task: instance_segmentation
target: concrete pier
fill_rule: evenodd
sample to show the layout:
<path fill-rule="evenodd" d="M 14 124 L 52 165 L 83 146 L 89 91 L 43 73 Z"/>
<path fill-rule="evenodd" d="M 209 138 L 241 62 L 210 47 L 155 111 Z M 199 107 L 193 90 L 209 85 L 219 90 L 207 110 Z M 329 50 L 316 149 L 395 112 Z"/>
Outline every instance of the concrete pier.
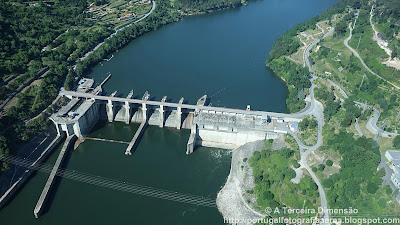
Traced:
<path fill-rule="evenodd" d="M 34 215 L 37 219 L 41 214 L 44 206 L 45 205 L 52 188 L 54 184 L 55 178 L 60 167 L 65 158 L 65 156 L 68 150 L 77 138 L 74 134 L 71 136 L 67 137 L 58 157 L 52 170 L 39 199 L 34 210 Z"/>
<path fill-rule="evenodd" d="M 196 145 L 197 131 L 196 125 L 194 124 L 191 129 L 191 133 L 187 144 L 187 149 L 186 154 L 190 154 L 193 153 L 195 145 Z"/>
<path fill-rule="evenodd" d="M 125 123 L 128 124 L 130 123 L 131 115 L 131 111 L 130 106 L 128 101 L 125 101 L 124 107 L 126 119 L 125 117 Z M 133 90 L 130 90 L 132 91 L 128 94 L 127 99 L 131 99 L 133 95 Z"/>
<path fill-rule="evenodd" d="M 142 109 L 143 121 L 147 121 L 147 106 L 145 102 L 143 102 L 142 105 Z M 151 95 L 147 92 L 149 91 L 146 91 L 142 98 L 143 101 L 148 101 L 148 100 L 150 96 Z"/>
<path fill-rule="evenodd" d="M 160 116 L 159 114 L 160 122 L 159 128 L 160 126 L 161 128 L 164 127 L 164 123 L 165 113 L 164 106 L 162 105 L 161 104 L 159 110 Z M 164 96 L 161 101 L 162 102 L 166 102 L 167 96 Z"/>
<path fill-rule="evenodd" d="M 130 155 L 132 154 L 132 150 L 134 151 L 135 147 L 136 149 L 137 144 L 144 132 L 148 124 L 147 120 L 146 120 L 142 122 L 135 134 L 133 138 L 129 144 L 125 152 L 125 155 Z"/>
<path fill-rule="evenodd" d="M 123 107 L 125 111 L 125 123 L 128 124 L 130 123 L 130 107 L 128 102 L 125 102 L 124 106 Z"/>
<path fill-rule="evenodd" d="M 108 102 L 106 106 L 108 120 L 109 122 L 113 122 L 114 118 L 114 110 L 115 106 L 114 108 L 113 104 L 111 100 L 108 100 Z M 114 97 L 116 95 L 116 91 L 114 92 L 109 96 Z"/>
<path fill-rule="evenodd" d="M 179 130 L 181 129 L 182 119 L 182 109 L 181 107 L 177 107 L 177 129 Z M 183 104 L 184 98 L 182 97 L 179 102 L 179 104 Z"/>

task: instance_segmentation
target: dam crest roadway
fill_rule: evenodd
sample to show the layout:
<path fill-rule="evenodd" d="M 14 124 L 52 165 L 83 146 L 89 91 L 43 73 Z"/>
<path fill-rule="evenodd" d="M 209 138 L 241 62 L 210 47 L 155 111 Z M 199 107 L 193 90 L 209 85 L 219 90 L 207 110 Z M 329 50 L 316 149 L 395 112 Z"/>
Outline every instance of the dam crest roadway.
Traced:
<path fill-rule="evenodd" d="M 183 96 L 178 103 L 169 102 L 166 95 L 160 101 L 150 100 L 150 95 L 147 91 L 141 99 L 132 98 L 133 90 L 125 97 L 116 97 L 117 90 L 109 96 L 102 95 L 102 86 L 109 77 L 95 88 L 78 87 L 77 91 L 67 91 L 62 87 L 59 94 L 72 100 L 49 118 L 56 124 L 57 133 L 65 132 L 67 136 L 75 135 L 82 141 L 99 119 L 105 119 L 109 122 L 120 121 L 127 124 L 140 122 L 140 126 L 126 150 L 125 155 L 131 155 L 140 140 L 141 136 L 148 125 L 155 125 L 161 127 L 170 127 L 178 129 L 190 129 L 191 133 L 187 146 L 187 154 L 192 153 L 196 145 L 229 149 L 236 148 L 246 143 L 258 140 L 273 139 L 281 135 L 290 132 L 289 122 L 300 122 L 305 115 L 311 114 L 315 106 L 313 92 L 314 85 L 310 89 L 310 95 L 306 100 L 306 108 L 299 112 L 291 114 L 251 110 L 249 105 L 244 109 L 238 109 L 209 106 L 206 95 L 202 96 L 195 105 L 185 104 Z M 93 80 L 85 78 L 85 83 L 94 84 Z M 76 107 L 79 101 L 80 105 Z"/>

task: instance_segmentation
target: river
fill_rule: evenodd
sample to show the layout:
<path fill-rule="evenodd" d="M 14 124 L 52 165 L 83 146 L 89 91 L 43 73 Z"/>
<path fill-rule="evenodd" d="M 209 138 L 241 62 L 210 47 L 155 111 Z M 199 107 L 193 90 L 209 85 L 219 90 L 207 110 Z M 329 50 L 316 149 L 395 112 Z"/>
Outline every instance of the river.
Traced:
<path fill-rule="evenodd" d="M 154 99 L 159 100 L 166 94 L 171 101 L 177 102 L 181 96 L 193 105 L 198 98 L 206 93 L 211 99 L 212 105 L 244 109 L 248 104 L 253 109 L 280 112 L 286 112 L 287 89 L 284 83 L 263 66 L 275 39 L 287 29 L 318 14 L 338 0 L 264 0 L 251 2 L 246 6 L 198 16 L 192 16 L 140 37 L 121 50 L 109 61 L 96 66 L 88 76 L 95 78 L 97 83 L 106 77 L 108 71 L 113 75 L 104 87 L 106 94 L 118 90 L 118 95 L 125 96 L 133 89 L 135 97 L 141 97 L 147 89 Z M 111 178 L 129 183 L 137 184 L 209 198 L 215 198 L 217 193 L 224 184 L 229 173 L 231 154 L 228 150 L 200 147 L 188 157 L 185 153 L 189 131 L 149 126 L 145 132 L 136 151 L 130 156 L 123 155 L 127 144 L 87 140 L 72 152 L 67 164 L 68 169 L 82 172 L 101 177 Z M 11 203 L 0 211 L 0 225 L 13 225 L 40 224 L 44 225 L 117 224 L 223 224 L 223 219 L 217 209 L 158 199 L 100 187 L 67 179 L 61 179 L 47 211 L 38 219 L 34 219 L 33 210 L 49 174 L 37 173 L 16 196 Z M 133 124 L 99 122 L 89 136 L 130 142 L 138 125 Z M 53 164 L 61 148 L 57 148 L 45 163 Z"/>

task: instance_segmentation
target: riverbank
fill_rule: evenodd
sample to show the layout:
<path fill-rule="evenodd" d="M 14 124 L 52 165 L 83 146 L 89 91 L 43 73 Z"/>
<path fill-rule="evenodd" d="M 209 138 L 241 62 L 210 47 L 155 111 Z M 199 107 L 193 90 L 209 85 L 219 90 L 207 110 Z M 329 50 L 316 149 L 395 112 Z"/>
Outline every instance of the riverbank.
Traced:
<path fill-rule="evenodd" d="M 43 137 L 44 139 L 40 139 L 42 134 L 37 136 L 37 140 L 33 140 L 24 146 L 18 156 L 19 158 L 23 158 L 29 160 L 33 160 L 33 163 L 29 166 L 32 168 L 36 167 L 46 160 L 49 155 L 53 150 L 63 139 L 65 135 L 55 135 L 53 132 Z M 12 165 L 14 172 L 12 170 L 8 170 L 7 173 L 3 174 L 0 178 L 0 194 L 2 195 L 0 198 L 0 209 L 9 203 L 9 201 L 13 199 L 14 195 L 21 189 L 32 174 L 36 169 L 27 169 L 19 165 Z M 30 153 L 26 150 L 34 148 L 34 151 Z M 5 188 L 7 183 L 9 183 L 8 189 Z M 37 146 L 37 141 L 41 141 Z M 13 183 L 14 179 L 16 181 Z"/>
<path fill-rule="evenodd" d="M 137 38 L 145 34 L 159 29 L 165 25 L 180 21 L 185 17 L 188 16 L 198 15 L 215 12 L 226 9 L 235 8 L 241 6 L 246 5 L 246 1 L 239 4 L 223 4 L 219 7 L 209 8 L 202 10 L 193 11 L 194 9 L 188 11 L 173 8 L 168 4 L 159 0 L 156 7 L 156 1 L 152 1 L 152 6 L 151 10 L 139 19 L 129 24 L 118 29 L 88 52 L 78 60 L 75 63 L 73 68 L 78 76 L 82 76 L 86 72 L 91 70 L 96 65 L 101 62 L 106 58 L 108 58 L 114 53 L 123 48 Z M 146 20 L 147 16 L 150 18 Z M 118 32 L 122 30 L 125 32 Z"/>
<path fill-rule="evenodd" d="M 225 185 L 219 192 L 217 196 L 217 206 L 224 219 L 229 220 L 240 220 L 244 218 L 254 220 L 259 220 L 264 219 L 266 215 L 260 213 L 253 209 L 248 205 L 256 202 L 256 199 L 254 195 L 247 193 L 247 190 L 253 190 L 255 186 L 253 176 L 253 171 L 247 159 L 250 159 L 256 151 L 260 151 L 264 145 L 264 141 L 258 141 L 254 142 L 248 143 L 236 149 L 232 150 L 232 159 L 230 172 Z M 241 224 L 254 224 L 249 221 L 248 223 L 244 222 Z"/>

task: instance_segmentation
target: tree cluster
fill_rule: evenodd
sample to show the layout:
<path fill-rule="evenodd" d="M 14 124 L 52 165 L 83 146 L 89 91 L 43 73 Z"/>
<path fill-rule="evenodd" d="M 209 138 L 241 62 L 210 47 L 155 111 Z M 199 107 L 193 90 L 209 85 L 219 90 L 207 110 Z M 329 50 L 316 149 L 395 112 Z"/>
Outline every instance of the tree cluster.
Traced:
<path fill-rule="evenodd" d="M 226 8 L 231 8 L 236 7 L 242 5 L 242 1 L 240 0 L 177 0 L 174 2 L 174 6 L 178 8 L 183 10 L 188 13 L 199 12 L 210 12 L 215 11 Z"/>
<path fill-rule="evenodd" d="M 316 128 L 318 124 L 317 120 L 316 120 L 312 118 L 305 117 L 298 125 L 299 125 L 299 129 L 303 131 L 309 129 L 314 129 Z"/>
<path fill-rule="evenodd" d="M 339 173 L 334 174 L 325 180 L 323 182 L 324 187 L 328 189 L 328 198 L 332 207 L 334 208 L 339 207 L 358 206 L 365 204 L 369 205 L 365 200 L 365 194 L 374 194 L 379 188 L 382 183 L 382 179 L 377 174 L 377 170 L 376 169 L 380 161 L 380 157 L 379 146 L 373 139 L 362 137 L 355 139 L 352 134 L 342 131 L 330 137 L 327 141 L 326 147 L 336 151 L 341 154 L 340 169 Z"/>
<path fill-rule="evenodd" d="M 254 180 L 256 185 L 254 191 L 257 198 L 257 204 L 263 208 L 268 207 L 272 208 L 285 206 L 290 207 L 300 207 L 304 204 L 303 200 L 306 199 L 308 208 L 315 204 L 318 197 L 318 187 L 312 180 L 310 177 L 303 177 L 299 184 L 293 184 L 290 180 L 297 176 L 291 167 L 299 168 L 294 151 L 288 148 L 283 148 L 277 151 L 273 151 L 268 147 L 260 152 L 255 152 L 249 161 L 253 169 Z"/>

